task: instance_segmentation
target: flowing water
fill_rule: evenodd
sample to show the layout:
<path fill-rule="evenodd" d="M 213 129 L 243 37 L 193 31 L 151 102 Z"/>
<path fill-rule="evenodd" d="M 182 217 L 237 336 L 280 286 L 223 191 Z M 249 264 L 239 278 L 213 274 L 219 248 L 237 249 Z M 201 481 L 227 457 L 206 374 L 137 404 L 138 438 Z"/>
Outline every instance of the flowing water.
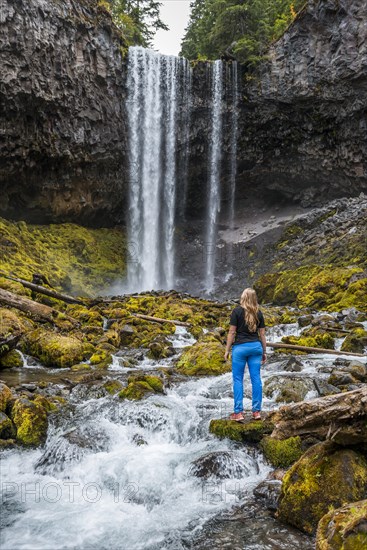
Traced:
<path fill-rule="evenodd" d="M 270 471 L 261 454 L 250 446 L 244 446 L 228 440 L 219 440 L 208 432 L 210 419 L 228 416 L 232 409 L 231 377 L 229 373 L 218 377 L 194 378 L 177 383 L 166 389 L 166 395 L 153 395 L 139 402 L 133 402 L 98 393 L 98 386 L 79 384 L 72 389 L 69 405 L 52 418 L 47 440 L 43 449 L 32 450 L 12 449 L 3 451 L 1 464 L 2 482 L 2 550 L 45 549 L 51 548 L 147 550 L 195 548 L 238 548 L 290 550 L 297 546 L 307 549 L 313 548 L 312 540 L 290 528 L 279 524 L 254 500 L 253 489 Z M 302 356 L 303 372 L 293 373 L 283 370 L 280 358 L 270 361 L 263 371 L 264 381 L 275 376 L 296 376 L 311 380 L 315 376 L 327 377 L 325 373 L 318 373 L 320 361 Z M 170 340 L 178 353 L 195 339 L 180 326 Z M 145 358 L 138 365 L 142 371 L 170 365 L 173 359 L 158 361 Z M 116 358 L 107 375 L 125 381 L 127 369 L 120 365 Z M 245 380 L 245 409 L 250 410 L 251 392 L 246 373 Z M 275 407 L 276 393 L 264 398 L 264 411 Z M 292 326 L 279 332 L 295 332 L 297 328 Z"/>
<path fill-rule="evenodd" d="M 186 137 L 187 128 L 179 124 L 180 114 L 178 103 L 182 97 L 182 89 L 190 88 L 190 69 L 186 60 L 173 56 L 164 56 L 153 51 L 138 47 L 131 47 L 129 51 L 127 88 L 128 92 L 127 109 L 129 136 L 129 159 L 130 165 L 128 238 L 129 242 L 128 287 L 131 292 L 157 288 L 172 288 L 175 276 L 174 271 L 175 259 L 174 238 L 177 186 L 177 143 L 182 131 Z M 187 170 L 186 160 L 182 169 Z M 182 86 L 177 85 L 182 81 Z"/>

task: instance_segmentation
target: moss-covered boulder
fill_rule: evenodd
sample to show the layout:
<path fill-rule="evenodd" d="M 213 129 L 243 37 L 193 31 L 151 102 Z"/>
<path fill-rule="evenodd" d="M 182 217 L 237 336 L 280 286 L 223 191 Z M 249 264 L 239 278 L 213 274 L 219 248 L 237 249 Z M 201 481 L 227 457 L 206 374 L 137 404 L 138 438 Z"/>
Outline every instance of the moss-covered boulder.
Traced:
<path fill-rule="evenodd" d="M 363 354 L 367 348 L 367 331 L 362 328 L 357 328 L 352 331 L 352 333 L 347 336 L 342 345 L 341 351 L 359 353 Z"/>
<path fill-rule="evenodd" d="M 303 336 L 305 335 L 297 336 L 288 336 L 282 337 L 282 342 L 287 344 L 291 344 L 300 346 L 320 348 L 329 349 L 334 349 L 334 340 L 333 335 L 327 332 L 319 333 L 314 336 Z M 294 353 L 293 349 L 291 353 Z"/>
<path fill-rule="evenodd" d="M 1 412 L 0 413 L 0 439 L 4 439 L 5 440 L 14 438 L 16 434 L 16 430 L 14 425 L 11 420 L 5 413 Z"/>
<path fill-rule="evenodd" d="M 23 366 L 23 360 L 20 354 L 15 350 L 12 350 L 0 357 L 0 369 L 3 368 L 19 368 Z"/>
<path fill-rule="evenodd" d="M 341 448 L 330 442 L 324 442 L 313 446 L 294 464 L 284 477 L 278 511 L 278 518 L 310 534 L 315 533 L 319 520 L 333 507 L 339 507 L 346 502 L 353 502 L 364 498 L 367 488 L 367 463 L 365 457 L 354 450 Z"/>
<path fill-rule="evenodd" d="M 113 395 L 121 390 L 123 386 L 121 382 L 117 380 L 109 380 L 105 382 L 103 386 L 109 394 Z"/>
<path fill-rule="evenodd" d="M 169 357 L 174 354 L 174 350 L 170 342 L 165 336 L 161 335 L 148 345 L 149 349 L 148 354 L 149 358 L 158 359 Z"/>
<path fill-rule="evenodd" d="M 247 442 L 259 442 L 266 435 L 270 434 L 274 427 L 270 422 L 262 421 L 264 422 L 252 420 L 241 422 L 225 419 L 212 419 L 209 426 L 209 431 L 216 436 L 220 438 L 228 438 L 236 441 Z"/>
<path fill-rule="evenodd" d="M 367 547 L 367 500 L 356 502 L 344 505 L 340 508 L 331 511 L 322 517 L 318 525 L 316 539 L 316 550 L 365 550 Z"/>
<path fill-rule="evenodd" d="M 220 375 L 231 371 L 230 363 L 224 360 L 224 356 L 225 348 L 218 340 L 211 336 L 205 337 L 190 347 L 184 350 L 176 365 L 178 372 L 184 375 L 191 376 L 201 376 Z"/>
<path fill-rule="evenodd" d="M 154 393 L 164 393 L 164 386 L 162 381 L 159 377 L 151 375 L 133 375 L 128 377 L 128 385 L 119 394 L 120 399 L 139 400 L 148 395 Z"/>
<path fill-rule="evenodd" d="M 35 357 L 45 366 L 65 368 L 70 367 L 82 361 L 87 354 L 85 345 L 77 338 L 73 336 L 66 336 L 44 329 L 37 329 L 27 334 L 24 345 L 26 353 Z"/>
<path fill-rule="evenodd" d="M 48 423 L 46 410 L 41 403 L 34 401 L 33 402 L 25 398 L 18 398 L 13 405 L 11 413 L 11 417 L 16 427 L 17 432 L 16 435 L 18 442 L 19 442 L 26 446 L 37 446 L 41 444 L 45 441 L 47 433 Z"/>
<path fill-rule="evenodd" d="M 5 412 L 13 399 L 13 395 L 10 389 L 5 384 L 1 383 L 0 384 L 0 410 L 1 412 Z"/>
<path fill-rule="evenodd" d="M 302 456 L 303 452 L 301 444 L 301 438 L 297 436 L 298 437 L 293 437 L 283 440 L 278 440 L 271 437 L 264 437 L 261 442 L 261 448 L 266 458 L 273 466 L 285 468 L 288 467 L 298 460 Z"/>

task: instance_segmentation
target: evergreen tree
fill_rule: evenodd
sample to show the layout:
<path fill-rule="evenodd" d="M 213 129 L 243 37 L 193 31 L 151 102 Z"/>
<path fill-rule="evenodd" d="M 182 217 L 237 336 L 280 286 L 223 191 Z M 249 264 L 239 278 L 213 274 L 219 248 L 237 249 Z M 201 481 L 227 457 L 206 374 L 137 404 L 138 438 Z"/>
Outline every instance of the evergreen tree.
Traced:
<path fill-rule="evenodd" d="M 127 41 L 131 45 L 141 45 L 145 47 L 151 46 L 153 37 L 158 29 L 168 30 L 167 25 L 160 19 L 160 12 L 161 2 L 154 0 L 110 0 L 111 11 L 114 22 L 122 31 Z"/>

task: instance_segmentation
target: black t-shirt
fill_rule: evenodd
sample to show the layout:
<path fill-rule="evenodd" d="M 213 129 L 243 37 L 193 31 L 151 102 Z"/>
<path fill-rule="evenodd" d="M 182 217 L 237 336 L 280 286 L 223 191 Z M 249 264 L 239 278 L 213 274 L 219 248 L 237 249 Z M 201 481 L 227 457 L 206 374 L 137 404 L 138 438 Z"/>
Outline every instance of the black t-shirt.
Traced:
<path fill-rule="evenodd" d="M 260 340 L 258 333 L 258 328 L 265 328 L 265 323 L 263 315 L 259 309 L 258 314 L 257 332 L 251 332 L 248 327 L 245 321 L 245 312 L 243 307 L 239 306 L 232 311 L 230 319 L 230 325 L 236 326 L 237 330 L 235 340 L 233 345 L 240 344 L 248 342 L 255 342 Z"/>

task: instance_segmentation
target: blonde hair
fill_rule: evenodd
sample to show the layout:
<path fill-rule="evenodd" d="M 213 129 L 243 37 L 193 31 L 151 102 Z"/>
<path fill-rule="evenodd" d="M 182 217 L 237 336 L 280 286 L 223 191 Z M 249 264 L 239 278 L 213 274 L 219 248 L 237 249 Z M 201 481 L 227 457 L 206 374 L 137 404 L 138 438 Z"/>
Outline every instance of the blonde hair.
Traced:
<path fill-rule="evenodd" d="M 245 321 L 251 333 L 252 332 L 256 332 L 257 330 L 259 320 L 258 315 L 259 307 L 256 292 L 251 288 L 246 288 L 242 293 L 240 300 L 240 305 L 244 308 L 245 312 Z"/>

